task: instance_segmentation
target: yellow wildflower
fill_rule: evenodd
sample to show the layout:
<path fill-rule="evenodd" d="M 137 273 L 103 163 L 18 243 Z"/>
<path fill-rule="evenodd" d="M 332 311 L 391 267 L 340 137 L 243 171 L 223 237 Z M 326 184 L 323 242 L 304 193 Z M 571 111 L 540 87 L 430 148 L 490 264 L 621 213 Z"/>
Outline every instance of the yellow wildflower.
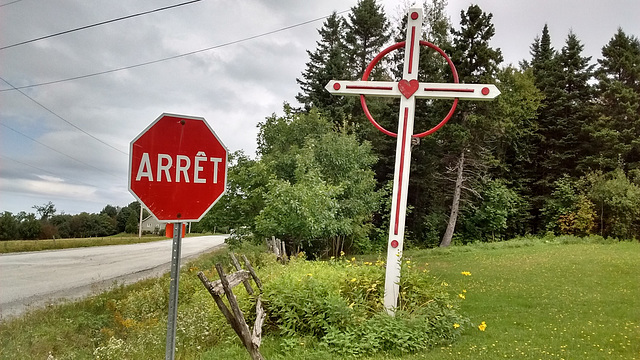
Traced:
<path fill-rule="evenodd" d="M 482 321 L 480 325 L 478 325 L 478 329 L 481 331 L 485 331 L 487 326 L 485 322 L 486 321 Z"/>
<path fill-rule="evenodd" d="M 355 261 L 356 259 L 357 258 L 353 257 L 352 256 L 351 261 Z"/>
<path fill-rule="evenodd" d="M 354 282 L 358 279 L 354 278 L 353 278 L 349 281 Z"/>
<path fill-rule="evenodd" d="M 459 328 L 461 325 L 457 323 L 454 323 L 453 326 L 455 329 Z"/>
<path fill-rule="evenodd" d="M 464 294 L 460 293 L 458 296 L 460 297 L 458 298 L 465 299 L 466 299 L 466 296 Z"/>
<path fill-rule="evenodd" d="M 465 276 L 470 276 L 472 275 L 471 272 L 468 271 L 464 271 L 460 273 Z"/>

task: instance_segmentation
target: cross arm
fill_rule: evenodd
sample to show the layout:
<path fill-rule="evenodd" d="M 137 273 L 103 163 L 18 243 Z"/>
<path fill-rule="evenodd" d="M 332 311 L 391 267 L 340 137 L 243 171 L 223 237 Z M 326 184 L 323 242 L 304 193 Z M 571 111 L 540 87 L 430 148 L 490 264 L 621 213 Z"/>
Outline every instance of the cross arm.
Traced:
<path fill-rule="evenodd" d="M 462 100 L 469 100 L 490 101 L 497 97 L 501 93 L 495 85 L 491 84 L 472 84 L 450 83 L 420 83 L 415 95 L 418 98 L 455 99 L 453 98 L 458 98 Z"/>
<path fill-rule="evenodd" d="M 387 97 L 399 97 L 404 95 L 408 97 L 414 95 L 418 98 L 452 99 L 488 101 L 492 100 L 501 93 L 495 85 L 491 84 L 471 84 L 449 83 L 419 83 L 417 87 L 412 83 L 407 82 L 403 80 L 408 86 L 414 88 L 409 90 L 406 87 L 404 94 L 399 87 L 399 83 L 382 81 L 362 81 L 332 80 L 324 88 L 334 95 L 367 95 Z"/>
<path fill-rule="evenodd" d="M 325 87 L 325 89 L 334 95 L 368 95 L 388 97 L 399 97 L 401 94 L 396 83 L 392 82 L 378 81 L 360 81 L 338 80 L 331 80 Z"/>

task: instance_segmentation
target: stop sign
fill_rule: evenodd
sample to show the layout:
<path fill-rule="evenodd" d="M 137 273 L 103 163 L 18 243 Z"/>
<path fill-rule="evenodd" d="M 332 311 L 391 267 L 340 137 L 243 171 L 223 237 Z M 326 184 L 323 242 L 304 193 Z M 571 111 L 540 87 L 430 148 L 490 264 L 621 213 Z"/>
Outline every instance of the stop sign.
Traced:
<path fill-rule="evenodd" d="M 199 221 L 204 215 L 224 193 L 226 186 L 227 150 L 204 118 L 177 115 L 164 113 L 135 138 L 130 144 L 129 191 L 150 210 L 158 220 L 172 222 Z"/>

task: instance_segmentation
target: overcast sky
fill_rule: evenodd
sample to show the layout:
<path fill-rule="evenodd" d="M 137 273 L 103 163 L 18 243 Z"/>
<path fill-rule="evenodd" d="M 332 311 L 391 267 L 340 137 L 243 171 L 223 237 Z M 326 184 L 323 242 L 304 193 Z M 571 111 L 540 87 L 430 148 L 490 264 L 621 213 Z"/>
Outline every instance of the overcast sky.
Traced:
<path fill-rule="evenodd" d="M 218 46 L 316 19 L 351 8 L 358 0 L 204 0 L 192 4 L 0 50 L 0 77 L 11 84 L 0 81 L 0 211 L 33 212 L 32 206 L 53 202 L 59 213 L 99 212 L 106 204 L 124 206 L 135 200 L 127 189 L 129 142 L 163 112 L 204 117 L 231 151 L 241 150 L 253 156 L 256 148 L 257 124 L 273 113 L 281 113 L 283 101 L 296 105 L 295 96 L 299 90 L 296 81 L 308 60 L 305 50 L 314 50 L 322 20 L 254 39 L 225 46 Z M 640 36 L 640 0 L 501 0 L 451 1 L 447 8 L 453 24 L 458 25 L 460 11 L 475 2 L 486 12 L 491 12 L 496 29 L 493 45 L 502 49 L 506 63 L 515 63 L 529 56 L 529 45 L 548 22 L 554 47 L 560 50 L 569 31 L 574 31 L 585 46 L 585 54 L 597 59 L 601 49 L 621 26 L 627 34 Z M 0 0 L 0 47 L 99 22 L 180 3 L 187 0 L 152 0 L 136 1 L 114 0 Z M 11 86 L 20 87 L 83 76 L 167 58 L 212 47 L 216 48 L 183 57 L 96 76 L 15 90 Z M 381 1 L 390 19 L 397 18 L 403 1 Z"/>

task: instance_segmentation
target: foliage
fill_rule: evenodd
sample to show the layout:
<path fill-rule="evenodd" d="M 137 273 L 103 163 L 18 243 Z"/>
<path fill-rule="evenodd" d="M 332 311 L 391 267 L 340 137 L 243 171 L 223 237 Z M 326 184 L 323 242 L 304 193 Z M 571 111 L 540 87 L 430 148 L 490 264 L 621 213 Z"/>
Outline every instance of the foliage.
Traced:
<path fill-rule="evenodd" d="M 597 209 L 599 206 L 600 228 L 600 233 L 604 236 L 611 236 L 624 239 L 633 238 L 637 238 L 638 231 L 640 230 L 640 222 L 637 220 L 640 215 L 640 186 L 631 182 L 622 169 L 618 169 L 608 174 L 595 173 L 589 174 L 585 177 L 589 187 L 589 197 Z"/>
<path fill-rule="evenodd" d="M 637 234 L 640 229 L 640 223 L 637 219 L 640 214 L 640 187 L 631 181 L 622 169 L 618 169 L 609 173 L 593 172 L 577 180 L 566 177 L 556 181 L 554 190 L 543 209 L 543 213 L 546 219 L 547 229 L 556 233 L 586 235 L 598 232 L 603 236 L 610 236 L 624 239 L 637 238 Z"/>
<path fill-rule="evenodd" d="M 389 23 L 384 12 L 382 5 L 377 4 L 375 0 L 359 0 L 348 15 L 348 19 L 346 23 L 345 44 L 347 48 L 347 62 L 353 78 L 361 78 L 367 65 L 389 40 Z M 377 71 L 373 73 L 373 78 L 380 79 L 380 66 Z"/>
<path fill-rule="evenodd" d="M 463 223 L 464 227 L 464 233 L 463 237 L 467 239 L 479 239 L 492 241 L 503 240 L 517 232 L 521 223 L 526 216 L 526 203 L 522 197 L 515 191 L 507 186 L 504 181 L 498 180 L 491 180 L 486 182 L 480 195 L 478 204 L 471 205 L 466 210 Z"/>
<path fill-rule="evenodd" d="M 317 43 L 316 51 L 307 51 L 310 60 L 306 64 L 306 68 L 302 75 L 302 79 L 295 79 L 301 87 L 302 92 L 295 97 L 308 111 L 314 108 L 326 113 L 334 123 L 340 124 L 345 117 L 345 107 L 347 103 L 344 98 L 332 96 L 324 87 L 331 79 L 345 79 L 349 78 L 346 61 L 346 47 L 344 43 L 345 22 L 335 12 L 327 18 L 322 27 L 318 32 L 321 38 Z"/>
<path fill-rule="evenodd" d="M 285 273 L 270 281 L 268 289 L 265 293 L 265 308 L 269 316 L 269 320 L 285 338 L 295 336 L 314 336 L 320 345 L 334 352 L 345 355 L 370 355 L 380 352 L 413 352 L 452 342 L 461 333 L 462 328 L 453 324 L 466 325 L 468 321 L 457 312 L 457 301 L 450 297 L 446 288 L 427 274 L 427 270 L 422 266 L 411 265 L 411 260 L 404 261 L 400 286 L 399 307 L 394 318 L 387 315 L 382 304 L 384 289 L 384 262 L 359 262 L 354 258 L 349 260 L 342 257 L 328 262 L 312 262 L 294 259 Z"/>
<path fill-rule="evenodd" d="M 15 217 L 9 212 L 5 211 L 0 217 L 0 240 L 9 240 L 18 238 L 18 231 L 19 223 Z"/>
<path fill-rule="evenodd" d="M 237 151 L 228 155 L 229 165 L 227 171 L 227 188 L 225 193 L 199 223 L 204 230 L 212 232 L 225 231 L 238 233 L 239 229 L 254 229 L 254 219 L 264 206 L 264 190 L 269 180 L 265 166 L 260 162 L 251 159 L 241 151 Z"/>
<path fill-rule="evenodd" d="M 331 253 L 335 254 L 350 247 L 366 247 L 372 215 L 378 208 L 380 197 L 375 188 L 374 174 L 370 167 L 376 160 L 368 143 L 360 143 L 354 135 L 335 129 L 325 116 L 314 109 L 307 113 L 295 113 L 285 105 L 285 115 L 268 117 L 261 125 L 258 139 L 260 159 L 251 161 L 241 156 L 230 170 L 229 193 L 205 218 L 205 224 L 220 214 L 227 214 L 228 224 L 247 227 L 259 239 L 278 237 L 286 242 L 293 252 L 303 250 L 313 257 Z M 232 216 L 240 217 L 240 221 L 234 222 Z"/>
<path fill-rule="evenodd" d="M 584 163 L 591 168 L 603 171 L 611 171 L 618 167 L 622 167 L 626 171 L 639 168 L 638 164 L 640 151 L 637 140 L 640 133 L 638 125 L 640 121 L 640 42 L 637 37 L 627 35 L 621 28 L 602 49 L 602 58 L 598 59 L 599 67 L 596 71 L 598 98 L 596 106 L 596 117 L 588 127 L 590 143 L 599 151 L 589 154 Z"/>
<path fill-rule="evenodd" d="M 17 215 L 18 220 L 20 224 L 18 230 L 18 235 L 20 239 L 37 239 L 40 233 L 41 228 L 41 224 L 32 213 L 28 214 L 22 212 Z"/>
<path fill-rule="evenodd" d="M 491 108 L 487 103 L 473 102 L 465 102 L 459 106 L 459 113 L 453 117 L 448 134 L 453 157 L 449 159 L 449 168 L 455 175 L 449 220 L 440 245 L 445 247 L 450 245 L 457 222 L 463 189 L 474 189 L 474 184 L 484 174 L 494 161 L 491 151 L 491 145 L 503 132 L 503 123 L 491 121 Z M 450 51 L 461 81 L 466 82 L 494 82 L 498 71 L 498 66 L 503 60 L 501 50 L 492 48 L 489 42 L 495 34 L 495 28 L 491 21 L 492 14 L 483 12 L 478 5 L 470 5 L 466 11 L 461 11 L 461 30 L 452 29 L 453 39 Z"/>
<path fill-rule="evenodd" d="M 555 188 L 542 211 L 546 219 L 546 224 L 547 230 L 561 234 L 570 234 L 585 235 L 591 233 L 595 227 L 595 212 L 593 202 L 587 197 L 586 190 L 582 182 L 574 182 L 569 177 L 565 177 L 555 182 Z"/>
<path fill-rule="evenodd" d="M 40 220 L 44 220 L 46 221 L 50 216 L 54 215 L 56 211 L 55 206 L 50 200 L 48 203 L 41 206 L 35 205 L 32 208 L 36 210 L 36 211 L 40 216 Z"/>
<path fill-rule="evenodd" d="M 294 248 L 316 253 L 323 250 L 322 245 L 314 244 L 314 240 L 330 238 L 336 226 L 335 221 L 337 205 L 333 199 L 335 195 L 335 189 L 329 186 L 321 180 L 318 174 L 307 174 L 303 180 L 293 184 L 283 180 L 275 180 L 269 183 L 269 190 L 265 198 L 265 206 L 256 218 L 256 234 L 264 237 L 275 236 L 281 239 Z"/>

